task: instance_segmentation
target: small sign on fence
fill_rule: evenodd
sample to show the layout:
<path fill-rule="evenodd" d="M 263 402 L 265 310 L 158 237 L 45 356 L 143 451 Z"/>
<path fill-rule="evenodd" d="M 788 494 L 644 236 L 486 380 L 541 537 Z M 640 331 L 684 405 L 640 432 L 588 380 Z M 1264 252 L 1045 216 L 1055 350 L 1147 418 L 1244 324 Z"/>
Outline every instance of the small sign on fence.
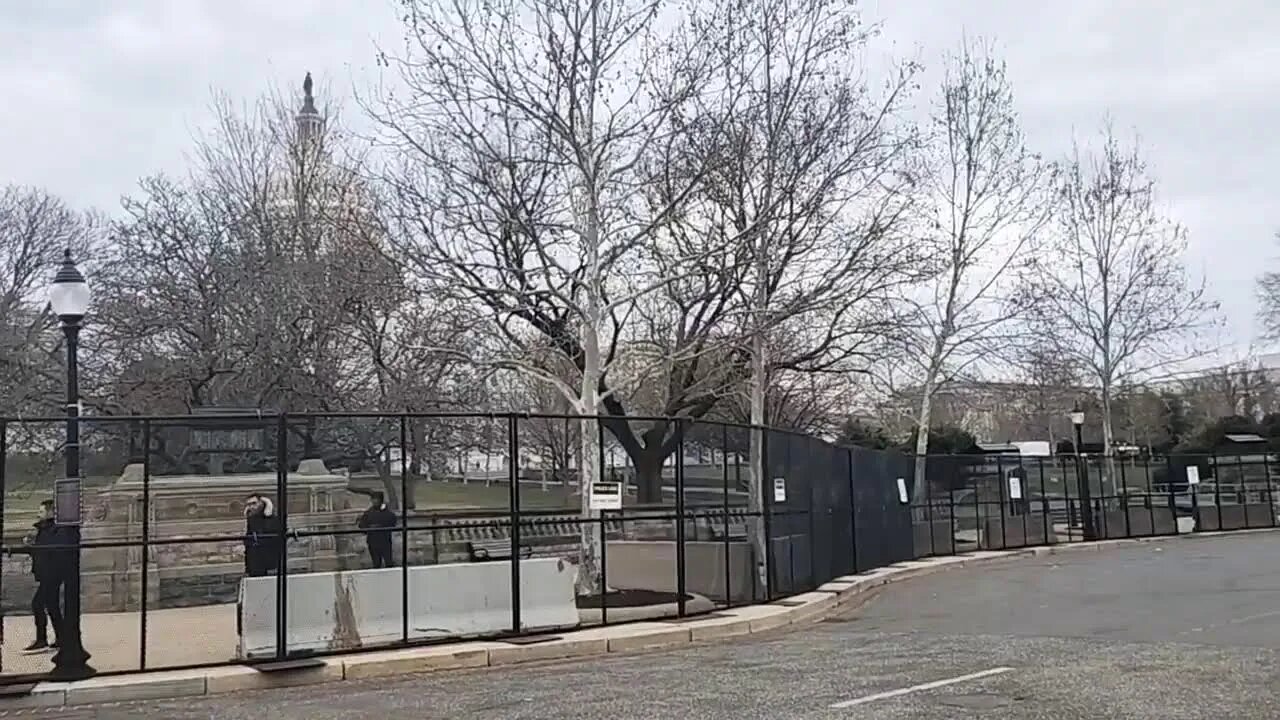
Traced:
<path fill-rule="evenodd" d="M 909 494 L 905 478 L 899 477 L 897 481 L 898 492 L 900 503 L 905 504 L 909 503 Z"/>
<path fill-rule="evenodd" d="M 621 483 L 615 482 L 596 482 L 591 485 L 589 500 L 589 509 L 594 511 L 607 510 L 621 510 L 623 496 Z"/>
<path fill-rule="evenodd" d="M 1012 472 L 1008 475 L 1009 498 L 1012 500 L 1021 500 L 1023 496 L 1021 482 L 1021 478 Z"/>
<path fill-rule="evenodd" d="M 1199 468 L 1195 465 L 1190 465 L 1186 467 L 1186 477 L 1189 485 L 1196 485 L 1200 484 Z"/>
<path fill-rule="evenodd" d="M 786 479 L 783 477 L 778 477 L 773 479 L 773 501 L 776 503 L 785 503 L 787 495 L 786 488 Z"/>

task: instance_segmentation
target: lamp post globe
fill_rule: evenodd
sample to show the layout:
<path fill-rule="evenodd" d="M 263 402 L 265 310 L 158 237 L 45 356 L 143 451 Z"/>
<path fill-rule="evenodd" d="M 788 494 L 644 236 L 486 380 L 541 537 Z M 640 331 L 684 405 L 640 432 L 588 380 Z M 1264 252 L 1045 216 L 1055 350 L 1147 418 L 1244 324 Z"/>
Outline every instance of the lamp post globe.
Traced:
<path fill-rule="evenodd" d="M 78 341 L 81 324 L 89 309 L 91 294 L 88 283 L 67 249 L 49 290 L 50 307 L 59 320 L 66 340 L 67 363 L 66 370 L 66 430 L 64 479 L 55 481 L 54 504 L 57 545 L 55 566 L 64 596 L 62 628 L 54 628 L 58 635 L 59 648 L 52 660 L 54 667 L 49 677 L 60 680 L 74 680 L 93 676 L 96 671 L 87 663 L 91 656 L 84 650 L 81 630 L 80 533 L 82 494 L 80 475 L 78 363 Z"/>
<path fill-rule="evenodd" d="M 1085 420 L 1085 414 L 1078 401 L 1077 401 L 1069 415 L 1072 425 L 1079 431 L 1083 425 Z"/>
<path fill-rule="evenodd" d="M 78 324 L 86 314 L 91 300 L 91 291 L 83 274 L 76 265 L 71 256 L 71 252 L 68 248 L 64 253 L 64 258 L 49 289 L 49 301 L 52 310 L 63 324 Z"/>

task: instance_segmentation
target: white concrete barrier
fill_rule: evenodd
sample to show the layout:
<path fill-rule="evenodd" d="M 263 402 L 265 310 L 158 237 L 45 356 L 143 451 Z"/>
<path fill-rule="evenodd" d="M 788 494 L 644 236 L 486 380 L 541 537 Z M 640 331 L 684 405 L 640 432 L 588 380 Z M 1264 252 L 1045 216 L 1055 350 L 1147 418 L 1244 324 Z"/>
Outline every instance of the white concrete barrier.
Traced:
<path fill-rule="evenodd" d="M 289 652 L 348 649 L 394 642 L 403 637 L 401 568 L 288 575 L 287 594 L 288 648 Z M 510 561 L 410 566 L 408 579 L 409 639 L 468 636 L 510 630 L 512 618 Z M 579 624 L 574 588 L 577 567 L 557 558 L 540 558 L 521 561 L 521 622 L 525 630 L 575 627 Z M 276 609 L 277 579 L 273 577 L 243 578 L 239 593 L 240 632 L 239 655 L 245 659 L 274 656 L 276 649 Z"/>

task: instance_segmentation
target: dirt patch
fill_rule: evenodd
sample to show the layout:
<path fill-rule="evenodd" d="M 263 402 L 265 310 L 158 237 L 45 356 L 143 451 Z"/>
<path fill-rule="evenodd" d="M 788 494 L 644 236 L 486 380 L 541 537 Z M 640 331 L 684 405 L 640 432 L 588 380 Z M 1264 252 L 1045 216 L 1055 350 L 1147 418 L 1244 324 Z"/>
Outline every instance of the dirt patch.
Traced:
<path fill-rule="evenodd" d="M 681 600 L 677 593 L 638 589 L 609 591 L 603 597 L 599 594 L 576 596 L 576 607 L 580 609 L 597 609 L 607 604 L 608 608 L 642 607 L 655 605 L 674 604 Z M 688 601 L 693 599 L 693 595 L 685 594 L 684 599 Z"/>

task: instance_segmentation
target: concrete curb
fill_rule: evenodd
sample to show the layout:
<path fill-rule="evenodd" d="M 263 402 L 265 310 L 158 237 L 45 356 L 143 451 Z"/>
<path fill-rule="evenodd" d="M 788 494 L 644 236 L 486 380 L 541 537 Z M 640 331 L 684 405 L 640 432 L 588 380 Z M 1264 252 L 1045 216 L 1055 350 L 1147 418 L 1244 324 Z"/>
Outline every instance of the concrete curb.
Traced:
<path fill-rule="evenodd" d="M 902 562 L 862 573 L 835 578 L 816 589 L 773 603 L 719 611 L 712 617 L 679 621 L 648 621 L 570 631 L 555 639 L 519 644 L 491 641 L 464 642 L 426 647 L 367 652 L 324 659 L 321 665 L 297 671 L 263 673 L 243 665 L 187 671 L 163 671 L 95 678 L 73 683 L 41 682 L 27 696 L 0 698 L 0 711 L 197 696 L 449 670 L 456 670 L 664 649 L 772 631 L 789 626 L 815 623 L 861 600 L 877 588 L 946 570 L 991 564 L 1012 559 L 1104 550 L 1114 547 L 1170 540 L 1274 532 L 1269 528 L 1078 543 L 973 553 Z"/>

